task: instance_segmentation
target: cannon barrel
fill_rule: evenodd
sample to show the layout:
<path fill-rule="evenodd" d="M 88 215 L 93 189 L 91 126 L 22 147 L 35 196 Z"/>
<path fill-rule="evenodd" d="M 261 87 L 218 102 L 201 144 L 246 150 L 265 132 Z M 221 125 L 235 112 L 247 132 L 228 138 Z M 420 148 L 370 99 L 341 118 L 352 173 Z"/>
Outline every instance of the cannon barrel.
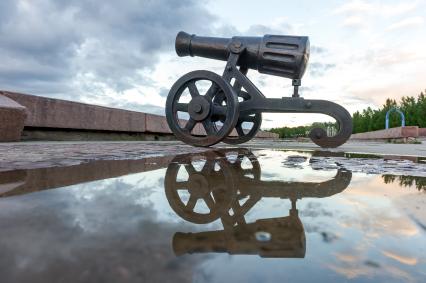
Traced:
<path fill-rule="evenodd" d="M 303 77 L 309 58 L 310 49 L 308 37 L 304 36 L 268 35 L 261 37 L 235 37 L 231 38 L 209 37 L 203 37 L 189 34 L 181 31 L 177 34 L 175 45 L 176 52 L 178 56 L 196 56 L 219 60 L 227 61 L 233 46 L 237 48 L 243 47 L 244 49 L 237 64 L 241 67 L 257 70 L 262 73 L 294 79 L 300 79 Z"/>
<path fill-rule="evenodd" d="M 185 233 L 177 232 L 173 237 L 172 243 L 174 252 L 178 256 L 187 253 L 196 253 L 225 252 L 231 254 L 257 254 L 263 257 L 284 257 L 302 258 L 305 256 L 306 248 L 306 239 L 303 225 L 299 217 L 294 215 L 284 217 L 265 219 L 260 219 L 253 223 L 237 225 L 228 230 L 210 231 L 194 233 Z M 271 239 L 267 241 L 261 241 L 256 238 L 255 234 L 259 231 L 267 232 L 271 235 Z"/>

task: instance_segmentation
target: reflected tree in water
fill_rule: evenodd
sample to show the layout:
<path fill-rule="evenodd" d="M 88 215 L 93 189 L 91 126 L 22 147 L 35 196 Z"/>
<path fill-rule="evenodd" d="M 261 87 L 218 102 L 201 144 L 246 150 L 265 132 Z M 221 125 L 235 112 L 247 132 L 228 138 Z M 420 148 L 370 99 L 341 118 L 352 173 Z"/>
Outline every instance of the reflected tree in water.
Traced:
<path fill-rule="evenodd" d="M 418 189 L 417 190 L 426 192 L 426 177 L 406 176 L 386 175 L 382 175 L 382 178 L 386 184 L 395 183 L 393 182 L 398 182 L 400 186 L 405 187 L 415 187 Z"/>

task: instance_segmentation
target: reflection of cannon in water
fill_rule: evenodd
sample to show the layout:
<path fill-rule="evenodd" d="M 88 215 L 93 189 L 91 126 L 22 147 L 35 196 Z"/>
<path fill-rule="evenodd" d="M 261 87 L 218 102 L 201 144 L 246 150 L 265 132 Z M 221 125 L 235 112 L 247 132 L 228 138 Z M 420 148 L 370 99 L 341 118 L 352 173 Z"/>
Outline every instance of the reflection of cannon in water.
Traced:
<path fill-rule="evenodd" d="M 296 201 L 304 197 L 313 197 L 317 198 L 326 197 L 342 192 L 350 182 L 352 173 L 340 168 L 333 179 L 320 183 L 314 183 L 271 181 L 261 181 L 261 167 L 255 156 L 249 150 L 243 149 L 216 152 L 209 152 L 199 156 L 189 155 L 176 157 L 168 167 L 165 180 L 166 194 L 170 205 L 179 216 L 188 221 L 199 224 L 208 223 L 220 218 L 224 231 L 212 231 L 196 233 L 175 233 L 173 241 L 173 248 L 177 255 L 198 252 L 226 252 L 232 254 L 258 254 L 263 257 L 305 257 L 305 237 L 303 225 L 298 216 Z M 265 197 L 273 197 L 290 199 L 291 205 L 289 216 L 277 218 L 262 219 L 252 223 L 246 223 L 244 216 L 260 200 Z M 196 205 L 200 202 L 204 203 L 207 209 L 203 211 L 196 210 Z M 183 198 L 184 192 L 189 197 L 186 203 Z M 181 173 L 185 173 L 189 176 L 183 180 Z"/>
<path fill-rule="evenodd" d="M 258 254 L 262 257 L 278 257 L 301 258 L 305 257 L 305 237 L 303 225 L 298 217 L 297 214 L 285 217 L 257 220 L 256 222 L 247 224 L 241 224 L 234 227 L 227 227 L 222 231 L 211 231 L 196 233 L 185 233 L 177 232 L 173 238 L 173 248 L 176 255 L 181 255 L 187 253 L 222 252 L 226 252 L 230 254 Z"/>

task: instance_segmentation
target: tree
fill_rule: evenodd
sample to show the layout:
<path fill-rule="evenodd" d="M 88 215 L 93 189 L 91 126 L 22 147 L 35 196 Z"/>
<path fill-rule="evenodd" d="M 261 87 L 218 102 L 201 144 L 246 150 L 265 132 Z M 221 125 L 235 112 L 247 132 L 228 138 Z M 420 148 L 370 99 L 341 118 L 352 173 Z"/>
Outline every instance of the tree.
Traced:
<path fill-rule="evenodd" d="M 404 96 L 399 103 L 395 100 L 390 98 L 386 99 L 385 104 L 380 108 L 374 110 L 368 107 L 360 112 L 359 110 L 353 114 L 353 133 L 358 133 L 384 129 L 385 127 L 385 121 L 386 113 L 392 108 L 399 108 L 404 113 L 407 126 L 413 126 L 426 127 L 426 96 L 424 92 L 421 92 L 417 98 L 410 96 Z M 399 113 L 393 112 L 389 114 L 389 127 L 397 127 L 401 125 L 401 119 Z"/>
<path fill-rule="evenodd" d="M 404 113 L 407 126 L 413 126 L 426 127 L 426 90 L 420 93 L 417 98 L 410 96 L 404 96 L 399 103 L 394 99 L 387 98 L 385 102 L 379 109 L 373 109 L 369 107 L 360 111 L 356 111 L 353 115 L 353 133 L 359 133 L 383 129 L 385 128 L 385 121 L 386 113 L 392 108 L 399 108 Z M 307 137 L 311 129 L 317 127 L 338 130 L 338 123 L 328 122 L 319 123 L 317 122 L 309 126 L 289 127 L 274 128 L 269 131 L 279 134 L 280 138 Z M 390 127 L 397 127 L 401 125 L 401 119 L 399 113 L 393 112 L 389 116 L 389 123 Z"/>

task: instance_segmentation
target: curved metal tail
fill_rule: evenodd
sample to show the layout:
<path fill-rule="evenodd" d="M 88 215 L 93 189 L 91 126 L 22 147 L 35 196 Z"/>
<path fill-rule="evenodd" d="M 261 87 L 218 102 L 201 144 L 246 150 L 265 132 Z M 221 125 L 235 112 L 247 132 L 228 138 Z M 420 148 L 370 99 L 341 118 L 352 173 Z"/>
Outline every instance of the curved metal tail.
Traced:
<path fill-rule="evenodd" d="M 324 129 L 320 128 L 315 128 L 310 131 L 309 136 L 314 143 L 324 148 L 335 148 L 345 143 L 350 137 L 352 133 L 353 128 L 353 124 L 351 115 L 345 108 L 340 105 L 333 102 L 322 100 L 306 100 L 307 103 L 311 103 L 313 109 L 317 110 L 313 112 L 325 114 L 331 116 L 336 119 L 339 125 L 339 130 L 335 136 L 329 137 Z"/>

